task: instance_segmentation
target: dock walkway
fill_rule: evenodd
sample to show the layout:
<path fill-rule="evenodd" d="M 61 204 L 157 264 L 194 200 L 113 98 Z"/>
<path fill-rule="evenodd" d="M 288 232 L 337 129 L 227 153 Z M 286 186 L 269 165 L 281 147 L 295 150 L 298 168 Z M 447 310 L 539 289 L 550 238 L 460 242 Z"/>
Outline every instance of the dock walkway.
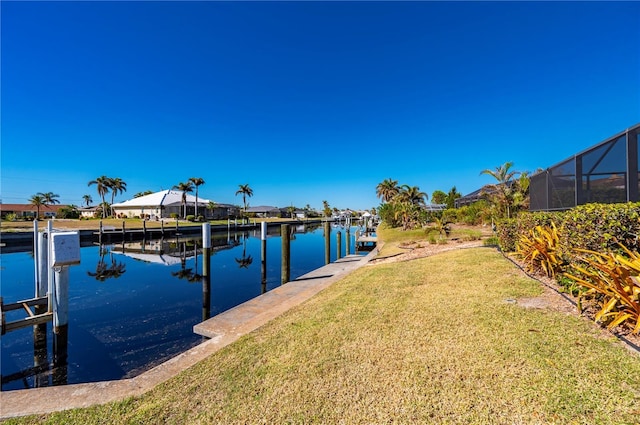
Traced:
<path fill-rule="evenodd" d="M 240 338 L 241 336 L 258 328 L 293 307 L 305 301 L 358 268 L 366 264 L 377 255 L 377 248 L 365 256 L 350 255 L 313 271 L 201 323 L 194 326 L 194 332 L 212 338 L 136 377 L 127 379 L 8 391 L 0 392 L 0 419 L 36 414 L 42 414 L 74 408 L 79 408 L 121 400 L 128 397 L 141 395 Z"/>

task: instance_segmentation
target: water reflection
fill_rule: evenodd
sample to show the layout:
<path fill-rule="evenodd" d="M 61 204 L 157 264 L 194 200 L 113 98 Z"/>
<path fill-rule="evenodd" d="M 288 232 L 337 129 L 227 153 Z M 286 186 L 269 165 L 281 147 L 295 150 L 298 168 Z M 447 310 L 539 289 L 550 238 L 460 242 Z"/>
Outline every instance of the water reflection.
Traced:
<path fill-rule="evenodd" d="M 268 228 L 265 240 L 261 240 L 259 231 L 212 233 L 211 248 L 204 249 L 200 238 L 171 238 L 152 240 L 127 241 L 81 248 L 81 266 L 70 270 L 68 334 L 53 334 L 51 325 L 19 330 L 2 335 L 1 344 L 2 390 L 96 381 L 131 377 L 201 342 L 201 337 L 193 333 L 194 325 L 281 285 L 281 246 L 279 225 Z M 28 299 L 33 293 L 33 260 L 27 252 L 0 255 L 3 265 L 1 272 L 3 298 L 11 300 Z M 307 272 L 323 265 L 323 237 L 321 229 L 315 232 L 301 226 L 290 226 L 296 238 L 291 250 L 291 278 L 296 278 Z M 108 285 L 117 278 L 118 285 Z"/>
<path fill-rule="evenodd" d="M 112 278 L 116 279 L 122 276 L 126 271 L 126 267 L 124 263 L 116 261 L 113 255 L 113 252 L 109 250 L 104 246 L 101 245 L 99 249 L 99 259 L 96 267 L 95 272 L 87 271 L 87 274 L 92 277 L 101 282 L 105 281 Z M 109 254 L 110 264 L 108 265 L 104 258 Z"/>

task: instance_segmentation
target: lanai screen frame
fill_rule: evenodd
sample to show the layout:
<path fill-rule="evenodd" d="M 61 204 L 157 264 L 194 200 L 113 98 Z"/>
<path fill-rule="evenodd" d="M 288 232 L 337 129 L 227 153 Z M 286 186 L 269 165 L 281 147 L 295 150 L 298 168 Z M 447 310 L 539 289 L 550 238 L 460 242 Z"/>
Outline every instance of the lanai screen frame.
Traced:
<path fill-rule="evenodd" d="M 639 166 L 640 123 L 621 132 L 586 150 L 531 176 L 530 181 L 530 211 L 561 211 L 592 202 L 612 203 L 621 202 L 639 202 L 640 185 Z"/>

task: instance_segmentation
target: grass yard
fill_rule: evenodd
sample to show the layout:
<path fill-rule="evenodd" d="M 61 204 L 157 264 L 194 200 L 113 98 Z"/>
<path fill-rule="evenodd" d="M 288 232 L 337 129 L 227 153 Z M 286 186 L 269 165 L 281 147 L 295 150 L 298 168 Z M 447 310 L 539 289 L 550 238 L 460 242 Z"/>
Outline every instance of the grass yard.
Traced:
<path fill-rule="evenodd" d="M 472 248 L 444 253 L 413 261 L 365 266 L 303 304 L 139 398 L 94 407 L 6 421 L 13 424 L 44 423 L 110 424 L 315 423 L 557 424 L 627 424 L 640 422 L 640 358 L 586 319 L 550 310 L 525 308 L 505 300 L 540 295 L 540 284 L 524 275 L 492 248 Z"/>

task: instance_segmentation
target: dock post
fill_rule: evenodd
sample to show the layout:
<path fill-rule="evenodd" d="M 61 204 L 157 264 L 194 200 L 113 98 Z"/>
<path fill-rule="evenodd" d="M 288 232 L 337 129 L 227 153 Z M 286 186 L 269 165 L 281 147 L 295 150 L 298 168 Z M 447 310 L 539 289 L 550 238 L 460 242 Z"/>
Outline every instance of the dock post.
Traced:
<path fill-rule="evenodd" d="M 331 229 L 330 224 L 327 220 L 324 224 L 325 247 L 325 264 L 329 264 L 330 262 L 330 237 Z"/>
<path fill-rule="evenodd" d="M 261 224 L 261 283 L 262 287 L 261 288 L 263 295 L 266 291 L 266 279 L 267 281 L 266 272 L 266 267 L 267 245 L 267 222 L 263 221 Z"/>
<path fill-rule="evenodd" d="M 283 284 L 289 282 L 290 278 L 290 239 L 289 224 L 282 224 L 281 227 L 282 251 L 281 278 L 281 283 Z"/>
<path fill-rule="evenodd" d="M 38 277 L 36 282 L 35 297 L 43 297 L 47 296 L 48 286 L 48 247 L 46 234 L 44 232 L 37 234 L 37 242 L 38 248 L 36 260 Z M 46 313 L 46 307 L 41 305 L 35 307 L 36 314 Z"/>
<path fill-rule="evenodd" d="M 202 244 L 203 248 L 202 283 L 203 289 L 202 320 L 205 321 L 210 317 L 210 310 L 211 302 L 210 295 L 211 283 L 210 270 L 211 254 L 210 256 L 211 248 L 211 232 L 210 223 L 205 223 L 202 225 L 203 239 Z"/>
<path fill-rule="evenodd" d="M 69 268 L 63 265 L 60 270 L 55 272 L 55 299 L 53 319 L 53 364 L 54 368 L 52 378 L 54 385 L 67 384 L 68 333 L 68 298 L 69 276 Z"/>
<path fill-rule="evenodd" d="M 146 221 L 143 217 L 143 239 L 146 238 Z"/>
<path fill-rule="evenodd" d="M 125 229 L 125 222 L 123 219 L 122 226 L 122 230 L 123 238 L 124 240 L 124 236 L 126 232 Z"/>
<path fill-rule="evenodd" d="M 47 323 L 43 323 L 33 326 L 33 340 L 34 358 L 33 365 L 37 373 L 34 377 L 34 388 L 48 386 L 48 377 L 42 372 L 48 369 L 47 348 Z"/>
<path fill-rule="evenodd" d="M 163 238 L 165 233 L 164 230 L 164 221 L 165 220 L 161 219 L 161 235 Z"/>
<path fill-rule="evenodd" d="M 341 233 L 339 230 L 336 235 L 336 245 L 337 249 L 336 254 L 336 259 L 340 259 L 341 257 L 341 242 L 342 244 L 341 237 Z"/>
<path fill-rule="evenodd" d="M 40 283 L 39 266 L 39 252 L 38 237 L 39 233 L 38 230 L 38 222 L 36 218 L 33 223 L 33 234 L 34 238 L 33 243 L 33 247 L 35 274 L 35 296 L 38 297 Z"/>
<path fill-rule="evenodd" d="M 47 223 L 47 261 L 46 265 L 47 279 L 47 286 L 48 308 L 48 312 L 53 312 L 54 296 L 55 287 L 54 282 L 54 276 L 52 267 L 49 266 L 49 261 L 52 257 L 52 237 L 53 227 L 50 219 Z"/>
<path fill-rule="evenodd" d="M 345 247 L 346 249 L 345 251 L 347 256 L 351 255 L 350 254 L 350 227 L 349 225 L 346 229 Z M 349 224 L 350 226 L 350 223 Z"/>

